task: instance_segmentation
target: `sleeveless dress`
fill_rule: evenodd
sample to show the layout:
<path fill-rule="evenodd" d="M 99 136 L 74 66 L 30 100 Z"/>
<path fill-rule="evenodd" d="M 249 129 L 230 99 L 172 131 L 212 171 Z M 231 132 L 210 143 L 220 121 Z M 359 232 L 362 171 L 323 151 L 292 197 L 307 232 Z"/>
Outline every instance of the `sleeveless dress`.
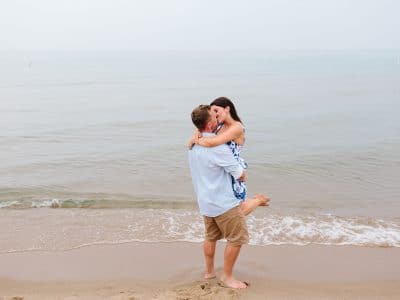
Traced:
<path fill-rule="evenodd" d="M 246 198 L 247 190 L 246 183 L 242 181 L 235 179 L 232 175 L 231 177 L 232 183 L 232 187 L 235 197 L 239 200 L 244 201 Z M 241 157 L 240 158 L 240 153 L 243 146 L 233 141 L 230 141 L 226 143 L 228 145 L 232 152 L 234 157 L 244 169 L 247 169 L 247 164 L 245 160 Z M 224 123 L 220 124 L 219 123 L 216 133 L 222 128 L 223 124 Z M 245 130 L 244 126 L 242 130 Z"/>

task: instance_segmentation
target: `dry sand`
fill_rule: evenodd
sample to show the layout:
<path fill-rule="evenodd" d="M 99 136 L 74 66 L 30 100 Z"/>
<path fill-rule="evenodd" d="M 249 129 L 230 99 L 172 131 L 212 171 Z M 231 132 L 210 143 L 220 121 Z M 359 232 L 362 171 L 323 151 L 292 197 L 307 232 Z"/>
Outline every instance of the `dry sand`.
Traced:
<path fill-rule="evenodd" d="M 400 299 L 400 248 L 378 248 L 335 246 L 272 246 L 266 247 L 244 246 L 235 271 L 238 278 L 250 282 L 250 287 L 245 290 L 238 291 L 222 287 L 218 279 L 202 280 L 203 264 L 201 244 L 187 243 L 131 243 L 115 245 L 98 245 L 60 252 L 28 252 L 0 254 L 0 300 L 19 299 Z M 220 243 L 216 259 L 217 273 L 221 274 L 223 243 Z"/>

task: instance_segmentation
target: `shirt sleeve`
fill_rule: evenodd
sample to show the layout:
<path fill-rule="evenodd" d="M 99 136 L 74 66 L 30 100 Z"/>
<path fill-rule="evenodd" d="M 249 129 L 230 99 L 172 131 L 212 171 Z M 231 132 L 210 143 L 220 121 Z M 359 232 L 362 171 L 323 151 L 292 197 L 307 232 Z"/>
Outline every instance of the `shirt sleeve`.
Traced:
<path fill-rule="evenodd" d="M 229 147 L 225 144 L 214 147 L 214 161 L 218 166 L 223 167 L 225 171 L 231 175 L 236 179 L 240 178 L 242 176 L 244 169 L 234 157 L 232 152 Z"/>

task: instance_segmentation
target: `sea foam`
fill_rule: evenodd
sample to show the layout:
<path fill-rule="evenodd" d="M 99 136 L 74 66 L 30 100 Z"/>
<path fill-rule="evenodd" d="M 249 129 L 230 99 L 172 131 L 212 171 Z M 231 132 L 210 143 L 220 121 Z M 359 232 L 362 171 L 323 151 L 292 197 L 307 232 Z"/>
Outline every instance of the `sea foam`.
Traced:
<path fill-rule="evenodd" d="M 141 208 L 121 209 L 48 209 L 30 209 L 0 210 L 0 240 L 6 241 L 0 247 L 0 252 L 30 251 L 28 249 L 43 250 L 65 250 L 97 244 L 116 244 L 130 242 L 171 242 L 182 241 L 198 243 L 204 240 L 204 226 L 202 218 L 196 209 L 145 209 Z M 247 219 L 251 245 L 265 246 L 272 245 L 345 245 L 375 247 L 400 247 L 400 219 L 383 219 L 358 216 L 348 217 L 322 214 L 308 215 L 297 214 L 285 215 L 275 213 L 251 214 Z"/>

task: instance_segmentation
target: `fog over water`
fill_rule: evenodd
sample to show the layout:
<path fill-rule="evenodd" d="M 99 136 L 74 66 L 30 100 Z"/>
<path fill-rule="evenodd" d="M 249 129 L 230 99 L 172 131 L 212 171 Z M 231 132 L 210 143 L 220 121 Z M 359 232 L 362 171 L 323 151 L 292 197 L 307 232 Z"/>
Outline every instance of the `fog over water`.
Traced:
<path fill-rule="evenodd" d="M 58 0 L 38 0 L 34 2 L 26 0 L 3 1 L 0 13 L 0 50 L 155 50 L 159 51 L 172 50 L 206 50 L 219 51 L 242 50 L 298 50 L 313 49 L 317 50 L 360 49 L 400 49 L 400 40 L 399 35 L 400 21 L 398 14 L 400 2 L 391 0 L 355 0 L 351 1 L 341 0 L 329 1 L 307 0 L 298 1 L 282 0 L 263 1 L 255 0 L 250 2 L 221 0 L 217 1 L 172 0 L 168 1 L 156 0 L 147 1 L 105 0 L 62 1 Z"/>

